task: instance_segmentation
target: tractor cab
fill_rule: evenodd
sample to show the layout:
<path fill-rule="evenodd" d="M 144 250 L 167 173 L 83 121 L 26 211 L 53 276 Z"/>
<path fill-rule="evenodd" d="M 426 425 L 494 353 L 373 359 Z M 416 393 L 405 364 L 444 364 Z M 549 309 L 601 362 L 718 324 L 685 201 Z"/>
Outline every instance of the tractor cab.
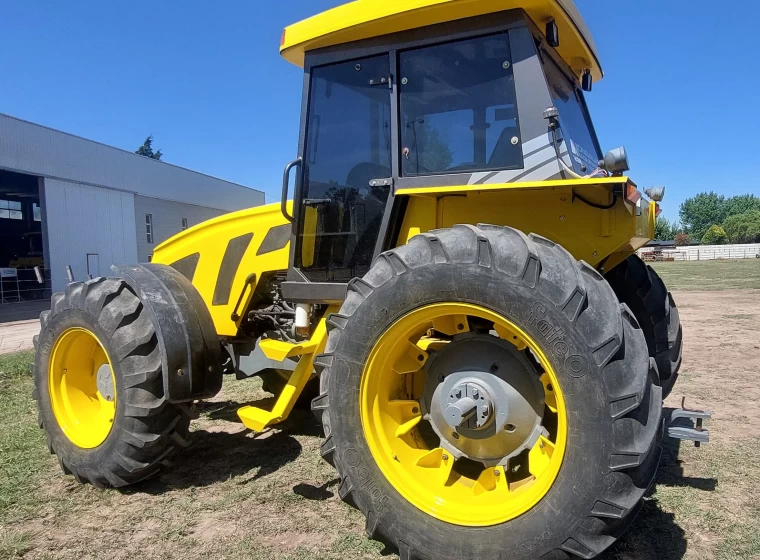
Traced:
<path fill-rule="evenodd" d="M 290 280 L 341 284 L 366 273 L 374 256 L 396 244 L 405 203 L 394 195 L 406 188 L 447 187 L 542 181 L 592 175 L 598 168 L 602 155 L 581 90 L 602 76 L 593 41 L 574 5 L 569 1 L 511 2 L 430 1 L 413 3 L 389 2 L 378 4 L 361 0 L 334 9 L 285 29 L 280 50 L 286 59 L 303 67 L 305 78 L 299 156 L 287 169 L 296 168 L 293 218 L 295 223 Z M 545 115 L 547 109 L 556 110 L 556 115 Z"/>

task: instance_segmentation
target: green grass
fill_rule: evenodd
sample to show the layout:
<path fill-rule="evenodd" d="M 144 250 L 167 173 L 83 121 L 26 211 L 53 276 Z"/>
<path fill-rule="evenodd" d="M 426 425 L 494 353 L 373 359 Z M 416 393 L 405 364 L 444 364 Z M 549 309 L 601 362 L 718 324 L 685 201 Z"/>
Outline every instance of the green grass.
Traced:
<path fill-rule="evenodd" d="M 24 553 L 30 549 L 30 540 L 28 535 L 22 532 L 11 530 L 5 530 L 0 528 L 0 558 L 16 558 L 23 557 Z"/>
<path fill-rule="evenodd" d="M 685 261 L 651 263 L 670 290 L 721 290 L 744 289 L 760 289 L 760 259 L 745 259 L 741 260 Z"/>
<path fill-rule="evenodd" d="M 46 449 L 44 436 L 36 421 L 37 416 L 35 404 L 31 397 L 33 386 L 29 365 L 33 359 L 31 351 L 17 354 L 0 356 L 0 523 L 21 519 L 35 510 L 38 504 L 35 492 L 36 483 L 42 474 L 50 469 L 51 461 Z"/>
<path fill-rule="evenodd" d="M 336 497 L 338 482 L 335 471 L 320 458 L 321 433 L 311 413 L 296 408 L 287 422 L 255 437 L 240 428 L 234 412 L 240 404 L 265 398 L 258 380 L 238 381 L 226 377 L 221 395 L 201 408 L 201 417 L 193 423 L 194 445 L 181 453 L 174 467 L 158 479 L 124 490 L 99 491 L 63 475 L 47 450 L 31 395 L 33 386 L 29 369 L 31 352 L 0 357 L 0 560 L 22 558 L 30 560 L 123 557 L 194 560 L 209 558 L 279 560 L 339 560 L 343 559 L 392 560 L 398 557 L 364 535 L 364 517 Z M 742 386 L 730 370 L 720 384 L 701 383 L 713 370 L 692 360 L 680 376 L 677 392 L 714 405 L 715 418 L 710 424 L 713 442 L 701 448 L 667 445 L 656 486 L 632 527 L 600 560 L 760 560 L 760 506 L 755 499 L 760 482 L 760 440 L 737 427 L 757 417 L 756 392 L 737 397 L 746 409 L 746 419 L 726 419 L 735 403 L 720 397 L 721 393 L 741 394 Z M 760 261 L 655 263 L 669 288 L 678 290 L 744 288 L 760 288 Z M 733 328 L 751 329 L 759 308 L 755 305 L 724 315 L 725 323 L 711 332 L 714 338 Z M 730 361 L 733 350 L 727 349 L 721 358 Z"/>

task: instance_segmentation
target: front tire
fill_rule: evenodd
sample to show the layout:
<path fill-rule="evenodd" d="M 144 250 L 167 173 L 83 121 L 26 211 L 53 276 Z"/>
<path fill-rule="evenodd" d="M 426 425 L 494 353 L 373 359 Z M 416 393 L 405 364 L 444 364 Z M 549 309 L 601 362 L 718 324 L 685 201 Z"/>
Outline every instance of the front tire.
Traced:
<path fill-rule="evenodd" d="M 97 278 L 89 281 L 70 283 L 64 293 L 55 293 L 51 299 L 51 310 L 41 313 L 41 332 L 35 343 L 36 353 L 34 367 L 35 387 L 34 396 L 38 405 L 40 426 L 45 432 L 50 452 L 57 455 L 62 470 L 82 482 L 89 482 L 98 487 L 122 487 L 149 478 L 169 464 L 176 448 L 189 444 L 189 418 L 180 408 L 164 400 L 162 370 L 157 337 L 147 309 L 125 281 L 117 278 Z"/>
<path fill-rule="evenodd" d="M 483 225 L 460 226 L 417 236 L 406 245 L 382 254 L 363 279 L 351 281 L 341 312 L 328 317 L 329 336 L 325 352 L 315 363 L 321 370 L 320 395 L 311 405 L 324 427 L 323 457 L 336 466 L 341 479 L 338 494 L 365 514 L 367 534 L 398 548 L 402 560 L 593 558 L 612 544 L 632 521 L 658 467 L 662 434 L 662 393 L 639 325 L 627 307 L 620 304 L 604 278 L 590 266 L 576 261 L 565 249 L 546 239 L 507 228 Z M 402 320 L 427 308 L 455 303 L 485 310 L 467 318 L 487 333 L 498 321 L 483 322 L 483 317 L 498 315 L 535 341 L 552 368 L 564 398 L 567 443 L 559 471 L 548 490 L 530 509 L 498 522 L 449 522 L 457 513 L 438 515 L 422 501 L 408 499 L 409 489 L 391 482 L 397 479 L 386 473 L 389 459 L 377 456 L 377 447 L 368 445 L 384 415 L 367 413 L 366 382 L 375 346 Z M 469 457 L 442 486 L 436 503 L 445 509 L 449 486 L 482 484 L 478 468 Z M 422 453 L 429 438 L 420 425 L 401 437 Z M 393 398 L 410 403 L 416 396 L 414 379 L 399 384 Z M 473 513 L 494 484 L 472 497 Z M 401 453 L 390 458 L 401 465 L 405 460 Z M 398 376 L 402 367 L 385 375 Z M 417 465 L 430 463 L 426 455 Z M 440 336 L 436 326 L 429 331 Z"/>

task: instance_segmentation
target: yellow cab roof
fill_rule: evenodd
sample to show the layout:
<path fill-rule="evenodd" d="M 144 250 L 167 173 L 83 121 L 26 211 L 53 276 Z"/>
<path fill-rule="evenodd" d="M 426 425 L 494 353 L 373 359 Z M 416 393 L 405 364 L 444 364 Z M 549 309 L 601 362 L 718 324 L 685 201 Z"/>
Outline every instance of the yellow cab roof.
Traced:
<path fill-rule="evenodd" d="M 481 15 L 513 9 L 523 9 L 541 30 L 552 17 L 556 21 L 560 32 L 560 46 L 556 50 L 579 77 L 586 68 L 590 70 L 595 81 L 604 77 L 593 39 L 573 0 L 355 0 L 289 26 L 283 32 L 280 52 L 285 59 L 299 66 L 303 66 L 305 53 L 312 50 Z"/>

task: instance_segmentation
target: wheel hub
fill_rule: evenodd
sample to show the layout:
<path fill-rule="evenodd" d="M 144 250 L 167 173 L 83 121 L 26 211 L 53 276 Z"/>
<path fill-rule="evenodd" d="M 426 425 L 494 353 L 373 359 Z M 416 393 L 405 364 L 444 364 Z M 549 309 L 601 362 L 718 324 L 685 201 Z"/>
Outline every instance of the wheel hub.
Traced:
<path fill-rule="evenodd" d="M 493 404 L 494 396 L 473 378 L 456 383 L 446 399 L 444 414 L 444 418 L 451 428 L 456 429 L 461 426 L 468 429 L 475 430 L 484 426 L 490 421 L 494 407 Z"/>
<path fill-rule="evenodd" d="M 115 397 L 115 390 L 112 370 L 110 364 L 102 364 L 97 372 L 97 387 L 99 392 L 106 401 L 113 402 Z"/>
<path fill-rule="evenodd" d="M 509 459 L 534 446 L 544 431 L 541 425 L 544 405 L 544 392 L 535 367 L 522 352 L 509 342 L 486 334 L 468 333 L 456 337 L 444 348 L 433 355 L 426 365 L 425 397 L 422 404 L 424 418 L 428 420 L 441 440 L 441 446 L 457 458 L 466 457 L 489 466 L 506 465 Z"/>

